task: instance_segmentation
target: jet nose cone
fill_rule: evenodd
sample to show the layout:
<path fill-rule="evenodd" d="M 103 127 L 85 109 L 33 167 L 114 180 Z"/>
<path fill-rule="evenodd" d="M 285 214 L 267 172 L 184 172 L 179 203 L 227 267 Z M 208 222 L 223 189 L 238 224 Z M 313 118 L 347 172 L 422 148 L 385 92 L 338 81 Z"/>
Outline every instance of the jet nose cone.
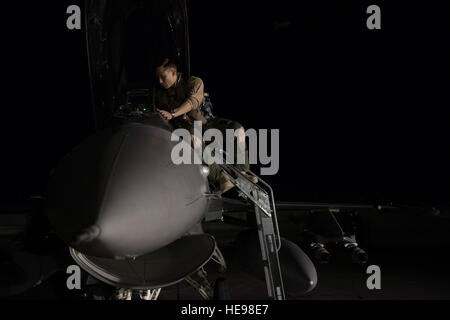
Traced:
<path fill-rule="evenodd" d="M 207 201 L 204 195 L 207 191 L 207 180 L 202 173 L 201 166 L 189 165 L 175 166 L 171 160 L 171 152 L 175 143 L 170 140 L 171 132 L 161 128 L 139 124 L 134 124 L 114 130 L 108 130 L 89 139 L 64 159 L 52 178 L 49 186 L 48 203 L 48 214 L 57 232 L 75 249 L 87 255 L 109 258 L 141 256 L 165 246 L 179 238 L 201 219 L 207 208 Z"/>

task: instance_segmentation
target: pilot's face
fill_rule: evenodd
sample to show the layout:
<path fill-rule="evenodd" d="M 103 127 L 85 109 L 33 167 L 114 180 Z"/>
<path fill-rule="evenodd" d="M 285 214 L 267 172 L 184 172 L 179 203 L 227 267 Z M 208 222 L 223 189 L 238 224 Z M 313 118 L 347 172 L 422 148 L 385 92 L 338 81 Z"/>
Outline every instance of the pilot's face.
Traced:
<path fill-rule="evenodd" d="M 177 73 L 175 69 L 173 68 L 158 68 L 156 73 L 159 80 L 160 85 L 166 89 L 170 88 L 176 83 L 177 79 Z"/>

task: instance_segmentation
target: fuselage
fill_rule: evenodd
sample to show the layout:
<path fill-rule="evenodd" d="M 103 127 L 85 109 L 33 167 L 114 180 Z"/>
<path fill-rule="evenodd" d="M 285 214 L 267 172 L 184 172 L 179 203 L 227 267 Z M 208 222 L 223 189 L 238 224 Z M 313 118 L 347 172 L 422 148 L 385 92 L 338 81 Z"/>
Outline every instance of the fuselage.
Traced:
<path fill-rule="evenodd" d="M 159 249 L 180 238 L 195 225 L 201 221 L 208 207 L 208 200 L 205 194 L 209 191 L 207 179 L 200 165 L 174 165 L 171 159 L 172 149 L 177 142 L 171 141 L 172 132 L 162 120 L 157 117 L 143 121 L 125 121 L 121 124 L 110 127 L 89 138 L 64 158 L 54 172 L 49 183 L 48 194 L 47 212 L 55 230 L 69 246 L 87 255 L 106 258 L 128 258 L 141 256 Z"/>

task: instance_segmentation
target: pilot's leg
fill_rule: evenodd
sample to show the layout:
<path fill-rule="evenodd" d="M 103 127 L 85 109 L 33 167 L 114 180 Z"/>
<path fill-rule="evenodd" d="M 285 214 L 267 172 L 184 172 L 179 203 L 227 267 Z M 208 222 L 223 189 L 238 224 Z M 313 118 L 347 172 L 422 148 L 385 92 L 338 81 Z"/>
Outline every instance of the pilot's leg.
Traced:
<path fill-rule="evenodd" d="M 246 140 L 245 131 L 244 127 L 240 124 L 238 122 L 222 118 L 215 118 L 208 121 L 207 125 L 205 126 L 205 130 L 213 128 L 218 129 L 225 138 L 227 129 L 231 129 L 238 133 L 235 139 L 233 144 L 234 152 L 234 157 L 233 162 L 236 169 L 240 170 L 245 176 L 247 171 L 248 172 L 250 168 L 249 161 L 249 156 L 248 151 L 246 147 Z M 218 180 L 220 188 L 223 193 L 228 191 L 234 187 L 234 186 L 230 181 L 227 175 L 219 168 L 219 172 L 215 171 L 214 174 L 219 173 Z M 249 179 L 255 183 L 258 182 L 256 178 L 248 176 Z M 224 146 L 226 151 L 226 146 Z"/>
<path fill-rule="evenodd" d="M 215 118 L 208 124 L 210 128 L 215 128 L 221 131 L 224 137 L 226 137 L 226 131 L 231 129 L 235 132 L 237 132 L 237 136 L 234 141 L 233 145 L 234 149 L 234 166 L 241 171 L 246 172 L 250 169 L 249 162 L 248 151 L 246 145 L 246 141 L 245 130 L 243 126 L 238 122 L 222 118 Z"/>
<path fill-rule="evenodd" d="M 249 171 L 250 169 L 249 160 L 249 156 L 248 151 L 246 145 L 246 139 L 245 130 L 241 125 L 234 121 L 233 128 L 231 128 L 238 132 L 238 134 L 235 145 L 235 160 L 236 166 L 240 171 L 245 172 Z"/>
<path fill-rule="evenodd" d="M 208 178 L 208 181 L 213 184 L 218 182 L 219 183 L 220 183 L 221 175 L 222 170 L 218 164 L 212 164 L 208 166 L 210 171 Z M 192 134 L 191 137 L 192 141 L 192 145 L 195 151 L 196 150 L 200 150 L 204 151 L 205 147 L 205 143 L 198 137 Z"/>

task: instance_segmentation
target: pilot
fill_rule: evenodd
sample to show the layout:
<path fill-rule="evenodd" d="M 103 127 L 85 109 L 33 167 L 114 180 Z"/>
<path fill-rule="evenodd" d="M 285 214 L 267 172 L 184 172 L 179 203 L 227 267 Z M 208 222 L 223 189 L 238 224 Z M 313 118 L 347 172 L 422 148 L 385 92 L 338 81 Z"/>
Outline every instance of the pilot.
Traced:
<path fill-rule="evenodd" d="M 245 129 L 237 122 L 221 118 L 216 118 L 208 120 L 204 117 L 201 107 L 205 99 L 204 90 L 204 84 L 202 79 L 193 76 L 187 79 L 178 71 L 177 64 L 172 60 L 167 58 L 156 68 L 156 74 L 159 80 L 160 87 L 156 93 L 156 104 L 157 110 L 164 119 L 169 121 L 175 129 L 182 128 L 186 129 L 191 133 L 194 146 L 204 146 L 203 141 L 199 141 L 194 135 L 194 121 L 202 121 L 204 131 L 213 128 L 220 130 L 225 135 L 226 129 L 239 130 L 241 139 L 245 139 Z M 210 166 L 209 181 L 215 183 L 219 183 L 221 192 L 224 193 L 235 187 L 218 165 L 214 164 Z M 245 164 L 235 165 L 244 174 L 249 170 L 248 157 L 247 153 Z M 254 178 L 252 182 L 257 182 Z"/>

